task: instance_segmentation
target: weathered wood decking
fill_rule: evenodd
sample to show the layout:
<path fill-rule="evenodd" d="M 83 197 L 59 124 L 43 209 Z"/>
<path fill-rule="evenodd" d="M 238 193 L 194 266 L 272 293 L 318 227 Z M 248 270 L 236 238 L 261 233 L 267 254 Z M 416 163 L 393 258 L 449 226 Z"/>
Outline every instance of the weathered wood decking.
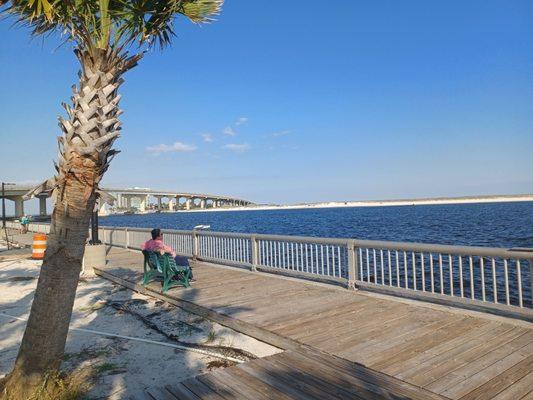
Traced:
<path fill-rule="evenodd" d="M 359 398 L 344 391 L 329 392 L 338 385 L 333 378 L 352 374 L 356 362 L 371 375 L 376 371 L 396 378 L 395 382 L 403 381 L 428 391 L 423 393 L 433 393 L 454 399 L 512 399 L 533 398 L 533 329 L 530 323 L 439 306 L 375 295 L 237 269 L 200 264 L 194 270 L 197 281 L 191 289 L 172 288 L 165 296 L 159 295 L 160 285 L 152 284 L 152 294 L 289 351 L 281 354 L 193 379 L 175 387 L 186 388 L 193 398 L 247 398 L 239 390 L 249 390 L 253 393 L 268 389 L 282 398 L 322 398 L 319 393 L 328 392 L 341 398 Z M 132 287 L 141 281 L 142 267 L 139 253 L 113 247 L 109 253 L 108 265 L 102 272 L 105 276 Z M 357 385 L 347 379 L 345 385 L 352 385 L 361 398 L 417 398 L 401 392 L 375 393 L 357 391 Z M 212 389 L 224 384 L 225 380 L 236 381 L 230 388 L 241 396 L 209 394 Z M 296 376 L 293 396 L 283 389 L 290 385 L 287 376 Z M 191 395 L 195 391 L 207 390 L 206 395 Z M 320 362 L 307 361 L 320 355 Z M 383 381 L 374 381 L 386 391 Z M 272 381 L 274 375 L 280 382 Z"/>

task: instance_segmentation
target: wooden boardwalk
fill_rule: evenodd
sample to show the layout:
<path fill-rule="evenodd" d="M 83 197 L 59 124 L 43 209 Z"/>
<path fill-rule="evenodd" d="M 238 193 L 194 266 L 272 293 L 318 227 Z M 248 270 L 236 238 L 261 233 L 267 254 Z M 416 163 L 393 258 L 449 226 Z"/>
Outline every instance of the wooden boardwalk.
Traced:
<path fill-rule="evenodd" d="M 210 394 L 210 390 L 224 384 L 224 377 L 236 381 L 233 394 L 250 385 L 252 392 L 267 388 L 283 398 L 323 398 L 318 393 L 327 392 L 339 398 L 418 398 L 406 394 L 390 392 L 380 394 L 370 391 L 351 396 L 349 391 L 330 392 L 331 387 L 338 387 L 333 371 L 341 365 L 348 369 L 336 376 L 348 375 L 357 364 L 366 371 L 396 378 L 395 382 L 403 381 L 417 388 L 452 399 L 533 399 L 533 327 L 530 323 L 413 301 L 408 301 L 362 292 L 353 292 L 329 286 L 238 269 L 200 264 L 194 270 L 197 281 L 191 289 L 174 288 L 163 296 L 159 294 L 160 286 L 154 283 L 149 286 L 149 293 L 286 350 L 281 354 L 196 378 L 174 387 L 207 391 L 206 394 L 190 398 L 246 398 L 246 396 Z M 142 273 L 140 253 L 112 247 L 109 253 L 109 261 L 102 274 L 123 284 L 143 290 L 138 284 Z M 287 392 L 288 377 L 295 375 L 303 379 L 294 381 L 295 396 Z M 310 358 L 320 355 L 321 362 L 304 361 Z M 383 381 L 375 380 L 375 384 L 386 391 Z M 357 388 L 356 384 L 349 380 L 345 384 Z M 278 376 L 279 382 L 274 382 L 272 376 Z M 325 374 L 308 377 L 314 373 Z"/>
<path fill-rule="evenodd" d="M 335 399 L 396 399 L 441 400 L 445 398 L 384 374 L 369 369 L 363 366 L 313 350 L 301 351 L 288 350 L 282 353 L 248 362 L 237 366 L 220 370 L 188 379 L 176 384 L 170 384 L 163 388 L 148 389 L 148 395 L 154 400 L 166 400 L 173 399 L 194 400 L 207 398 L 212 399 L 242 399 L 259 400 L 282 399 L 314 399 L 318 400 Z"/>

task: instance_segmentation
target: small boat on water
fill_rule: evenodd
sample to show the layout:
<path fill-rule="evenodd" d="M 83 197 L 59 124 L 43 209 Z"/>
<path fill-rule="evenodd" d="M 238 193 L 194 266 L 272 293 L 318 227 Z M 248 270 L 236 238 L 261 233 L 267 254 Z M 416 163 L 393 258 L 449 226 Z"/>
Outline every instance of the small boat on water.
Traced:
<path fill-rule="evenodd" d="M 206 230 L 210 229 L 210 225 L 198 225 L 194 227 L 193 230 Z"/>

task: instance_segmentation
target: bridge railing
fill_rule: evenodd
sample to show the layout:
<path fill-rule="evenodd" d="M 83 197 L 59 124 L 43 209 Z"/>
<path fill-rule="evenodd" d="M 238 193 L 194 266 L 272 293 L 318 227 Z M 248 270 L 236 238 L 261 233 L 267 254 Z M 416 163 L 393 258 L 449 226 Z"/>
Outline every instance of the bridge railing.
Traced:
<path fill-rule="evenodd" d="M 453 246 L 432 244 L 289 236 L 231 233 L 207 231 L 192 231 L 164 230 L 164 240 L 180 254 L 197 260 L 232 266 L 238 266 L 261 271 L 280 273 L 300 278 L 316 280 L 405 297 L 505 314 L 533 319 L 532 302 L 533 249 L 512 249 L 466 246 Z M 109 245 L 137 249 L 149 238 L 150 229 L 136 228 L 100 227 L 100 240 Z M 30 230 L 47 231 L 41 224 L 30 224 Z"/>

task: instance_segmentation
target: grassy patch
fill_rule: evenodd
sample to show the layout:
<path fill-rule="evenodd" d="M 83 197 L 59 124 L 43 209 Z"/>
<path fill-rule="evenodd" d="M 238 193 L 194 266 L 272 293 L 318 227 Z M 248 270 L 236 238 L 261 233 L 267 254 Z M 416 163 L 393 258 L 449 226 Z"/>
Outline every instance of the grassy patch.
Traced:
<path fill-rule="evenodd" d="M 106 362 L 106 363 L 99 364 L 95 366 L 94 365 L 95 373 L 100 374 L 116 370 L 117 369 L 121 368 L 121 366 L 115 363 L 110 363 Z"/>
<path fill-rule="evenodd" d="M 210 343 L 215 341 L 216 337 L 216 332 L 213 330 L 211 330 L 208 334 L 207 338 L 206 339 L 206 343 Z"/>

